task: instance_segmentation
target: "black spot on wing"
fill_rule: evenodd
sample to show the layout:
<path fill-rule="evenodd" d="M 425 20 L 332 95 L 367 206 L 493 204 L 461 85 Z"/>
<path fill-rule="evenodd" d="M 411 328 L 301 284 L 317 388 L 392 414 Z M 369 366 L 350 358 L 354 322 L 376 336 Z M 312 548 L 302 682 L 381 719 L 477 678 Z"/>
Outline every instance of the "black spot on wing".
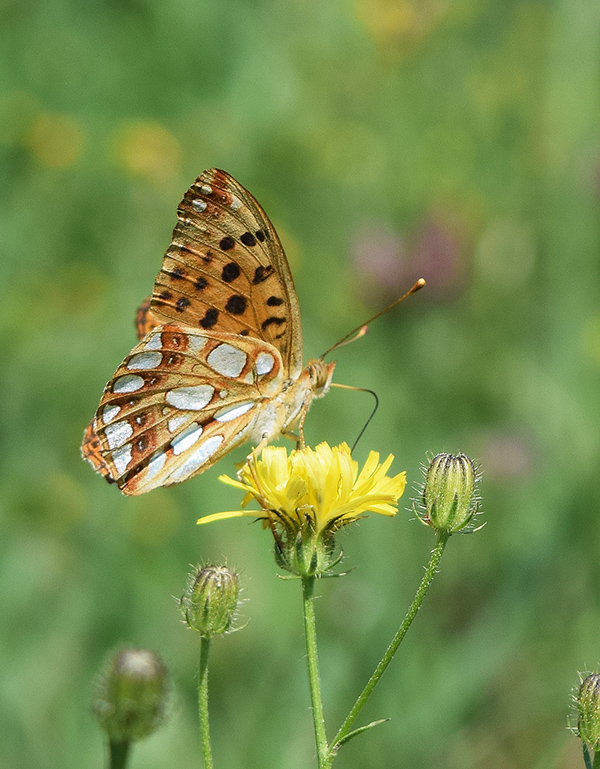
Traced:
<path fill-rule="evenodd" d="M 247 299 L 243 296 L 233 294 L 235 295 L 230 296 L 226 304 L 225 309 L 228 312 L 235 315 L 239 315 L 244 313 L 246 309 L 247 305 Z"/>
<path fill-rule="evenodd" d="M 235 241 L 233 237 L 229 236 L 225 236 L 220 240 L 219 246 L 223 252 L 232 249 L 235 245 Z"/>
<path fill-rule="evenodd" d="M 207 310 L 204 316 L 200 321 L 200 326 L 206 329 L 212 328 L 217 322 L 219 313 L 215 308 L 211 308 Z"/>
<path fill-rule="evenodd" d="M 237 278 L 242 273 L 238 264 L 234 262 L 230 262 L 223 267 L 221 277 L 226 282 L 231 282 Z"/>
<path fill-rule="evenodd" d="M 284 299 L 275 296 L 271 296 L 267 299 L 266 304 L 269 306 L 279 306 L 284 303 Z"/>
<path fill-rule="evenodd" d="M 279 326 L 286 322 L 286 319 L 279 317 L 273 316 L 268 318 L 262 322 L 261 327 L 265 331 L 269 326 L 274 325 Z"/>
<path fill-rule="evenodd" d="M 268 278 L 274 271 L 274 267 L 271 265 L 266 266 L 261 265 L 256 268 L 253 280 L 253 284 L 258 284 L 262 282 Z"/>
<path fill-rule="evenodd" d="M 266 237 L 264 231 L 260 229 L 256 231 L 255 235 L 258 241 L 263 242 L 265 241 Z"/>
<path fill-rule="evenodd" d="M 190 304 L 190 300 L 185 297 L 181 297 L 177 300 L 176 305 L 176 311 L 181 312 L 183 312 Z"/>
<path fill-rule="evenodd" d="M 256 245 L 256 239 L 253 234 L 249 232 L 245 232 L 240 236 L 240 240 L 243 244 L 247 246 L 252 247 Z"/>
<path fill-rule="evenodd" d="M 198 291 L 202 291 L 207 287 L 208 283 L 208 281 L 204 278 L 205 277 L 199 276 L 195 282 L 195 287 Z"/>

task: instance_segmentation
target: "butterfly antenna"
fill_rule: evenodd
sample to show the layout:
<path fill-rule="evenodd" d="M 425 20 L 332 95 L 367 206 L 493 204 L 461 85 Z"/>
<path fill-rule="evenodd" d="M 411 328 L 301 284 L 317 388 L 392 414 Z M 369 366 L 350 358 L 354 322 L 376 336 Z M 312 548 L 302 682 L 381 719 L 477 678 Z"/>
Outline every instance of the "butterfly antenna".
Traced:
<path fill-rule="evenodd" d="M 335 387 L 341 389 L 364 392 L 371 394 L 375 400 L 375 405 L 371 413 L 365 422 L 351 448 L 351 452 L 352 454 L 374 416 L 379 406 L 379 399 L 377 395 L 373 390 L 346 385 L 336 383 L 332 383 L 330 387 Z"/>
<path fill-rule="evenodd" d="M 369 324 L 381 316 L 389 311 L 409 296 L 419 290 L 427 284 L 424 278 L 420 278 L 415 283 L 406 293 L 370 318 L 353 329 L 340 340 L 327 350 L 321 357 L 322 360 L 330 353 L 336 349 L 361 337 L 367 332 Z"/>

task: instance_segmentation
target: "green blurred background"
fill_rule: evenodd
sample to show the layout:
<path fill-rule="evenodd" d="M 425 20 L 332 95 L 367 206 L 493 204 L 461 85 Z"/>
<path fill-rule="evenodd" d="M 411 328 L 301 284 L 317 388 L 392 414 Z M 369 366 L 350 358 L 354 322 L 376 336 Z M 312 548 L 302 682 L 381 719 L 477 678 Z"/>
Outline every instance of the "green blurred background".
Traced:
<path fill-rule="evenodd" d="M 493 769 L 582 767 L 577 740 L 566 731 L 570 692 L 578 673 L 600 663 L 599 378 L 600 373 L 599 236 L 600 133 L 599 128 L 600 5 L 594 0 L 515 1 L 505 0 L 120 0 L 0 1 L 0 313 L 1 365 L 0 574 L 0 769 L 102 767 L 104 746 L 88 709 L 92 682 L 107 653 L 122 643 L 147 646 L 164 655 L 175 684 L 169 724 L 134 750 L 132 769 L 199 766 L 195 710 L 197 639 L 180 624 L 176 603 L 190 562 L 224 560 L 240 570 L 245 590 L 240 632 L 214 644 L 211 678 L 214 748 L 217 767 L 300 769 L 315 766 L 297 583 L 276 579 L 269 534 L 242 520 L 196 528 L 197 516 L 239 506 L 239 495 L 216 480 L 246 454 L 242 449 L 196 480 L 137 498 L 124 498 L 80 460 L 79 443 L 106 381 L 135 342 L 132 320 L 138 304 L 151 291 L 183 192 L 204 168 L 218 165 L 236 176 L 263 204 L 279 231 L 292 265 L 303 315 L 306 356 L 316 355 L 423 275 L 429 287 L 372 326 L 368 336 L 338 353 L 337 382 L 376 389 L 382 404 L 356 455 L 394 452 L 413 489 L 428 451 L 463 451 L 481 461 L 487 526 L 478 535 L 452 538 L 427 603 L 360 721 L 389 716 L 393 720 L 345 746 L 336 767 Z M 434 537 L 403 508 L 395 519 L 370 518 L 341 534 L 349 576 L 321 583 L 318 613 L 326 711 L 331 736 L 392 635 L 422 575 Z M 310 412 L 306 431 L 310 442 L 354 440 L 372 404 L 365 395 L 333 391 Z"/>

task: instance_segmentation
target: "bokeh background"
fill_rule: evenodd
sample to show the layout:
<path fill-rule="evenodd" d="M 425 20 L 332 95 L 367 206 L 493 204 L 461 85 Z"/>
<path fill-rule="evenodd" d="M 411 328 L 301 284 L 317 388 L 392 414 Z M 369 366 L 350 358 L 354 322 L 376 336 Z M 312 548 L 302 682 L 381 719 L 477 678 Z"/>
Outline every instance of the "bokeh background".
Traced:
<path fill-rule="evenodd" d="M 0 506 L 0 768 L 47 769 L 103 766 L 104 747 L 89 710 L 93 680 L 108 652 L 123 644 L 144 645 L 163 655 L 173 677 L 173 712 L 165 728 L 135 748 L 131 769 L 199 766 L 195 703 L 197 639 L 180 624 L 174 597 L 181 593 L 189 563 L 223 560 L 240 570 L 245 590 L 240 632 L 214 644 L 211 677 L 214 748 L 217 767 L 315 767 L 297 583 L 277 579 L 269 535 L 243 519 L 197 528 L 197 516 L 239 506 L 237 493 L 216 480 L 246 454 L 243 449 L 191 483 L 125 499 L 79 459 L 79 443 L 105 383 L 134 342 L 133 313 L 152 288 L 183 192 L 204 167 L 226 168 L 257 196 L 279 230 L 292 266 L 303 315 L 306 356 L 317 355 L 423 275 L 428 287 L 372 326 L 367 337 L 338 352 L 337 382 L 376 389 L 382 405 L 356 453 L 393 452 L 413 489 L 428 451 L 463 451 L 481 461 L 487 526 L 475 536 L 453 537 L 424 608 L 360 721 L 390 716 L 391 721 L 346 745 L 335 766 L 467 769 L 573 768 L 583 766 L 577 742 L 565 729 L 576 674 L 600 663 L 599 380 L 600 375 L 599 220 L 600 139 L 599 126 L 600 5 L 594 0 L 174 0 L 2 1 L 0 5 L 0 341 Z M 326 711 L 331 736 L 396 628 L 422 574 L 434 537 L 403 508 L 395 519 L 370 518 L 342 534 L 348 577 L 321 582 L 318 612 Z M 313 406 L 306 427 L 310 442 L 354 440 L 372 406 L 367 396 L 337 390 Z"/>

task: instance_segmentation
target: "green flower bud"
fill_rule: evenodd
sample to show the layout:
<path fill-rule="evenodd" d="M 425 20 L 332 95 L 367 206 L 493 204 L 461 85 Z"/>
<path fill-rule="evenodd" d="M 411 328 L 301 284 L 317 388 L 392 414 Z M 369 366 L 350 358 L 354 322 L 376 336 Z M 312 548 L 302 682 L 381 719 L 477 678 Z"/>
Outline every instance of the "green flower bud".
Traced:
<path fill-rule="evenodd" d="M 230 630 L 235 617 L 240 589 L 238 575 L 233 571 L 223 566 L 208 566 L 203 568 L 198 567 L 190 575 L 186 589 L 180 601 L 181 608 L 185 621 L 189 627 L 197 631 L 207 638 L 217 634 L 224 634 Z"/>
<path fill-rule="evenodd" d="M 478 474 L 472 460 L 464 454 L 453 455 L 441 453 L 434 457 L 426 471 L 422 495 L 422 509 L 418 514 L 423 523 L 440 532 L 444 532 L 449 535 L 461 531 L 475 531 L 470 525 L 479 510 L 479 501 L 476 495 L 476 488 L 478 481 Z"/>
<path fill-rule="evenodd" d="M 578 715 L 577 732 L 582 741 L 591 747 L 595 751 L 600 750 L 600 674 L 594 673 L 587 676 L 581 683 L 576 699 Z"/>
<path fill-rule="evenodd" d="M 168 693 L 167 671 L 161 659 L 153 652 L 143 649 L 125 649 L 115 655 L 100 678 L 93 704 L 94 714 L 112 743 L 125 743 L 144 738 L 156 730 L 164 718 Z"/>

